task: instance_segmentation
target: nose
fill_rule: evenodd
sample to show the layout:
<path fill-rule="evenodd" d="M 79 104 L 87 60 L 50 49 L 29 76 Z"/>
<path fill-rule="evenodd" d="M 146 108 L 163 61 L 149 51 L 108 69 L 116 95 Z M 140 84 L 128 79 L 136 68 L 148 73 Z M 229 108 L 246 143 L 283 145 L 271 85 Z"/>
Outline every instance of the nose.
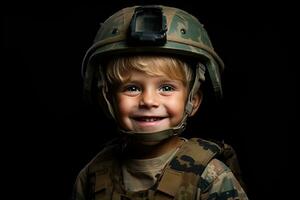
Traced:
<path fill-rule="evenodd" d="M 155 91 L 150 90 L 146 90 L 142 92 L 141 98 L 139 104 L 140 107 L 143 108 L 148 108 L 157 107 L 159 106 L 159 102 L 158 95 Z"/>

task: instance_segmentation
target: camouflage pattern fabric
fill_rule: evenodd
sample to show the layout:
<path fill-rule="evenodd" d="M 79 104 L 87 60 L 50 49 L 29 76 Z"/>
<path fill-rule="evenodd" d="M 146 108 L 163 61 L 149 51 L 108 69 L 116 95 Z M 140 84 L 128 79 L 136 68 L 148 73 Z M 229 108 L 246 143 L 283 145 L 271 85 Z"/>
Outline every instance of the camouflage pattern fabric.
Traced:
<path fill-rule="evenodd" d="M 226 200 L 233 199 L 245 200 L 249 198 L 247 196 L 240 184 L 235 177 L 232 172 L 225 164 L 220 161 L 216 159 L 213 159 L 207 166 L 201 176 L 202 181 L 200 181 L 199 188 L 203 188 L 202 198 L 200 199 L 207 199 L 211 200 L 218 199 Z"/>
<path fill-rule="evenodd" d="M 122 182 L 122 176 L 120 168 L 120 152 L 118 146 L 114 146 L 107 148 L 98 154 L 79 174 L 76 181 L 74 189 L 74 200 L 109 199 L 115 200 L 126 199 L 138 200 L 171 199 L 201 200 L 206 199 L 210 200 L 215 199 L 230 200 L 234 199 L 247 200 L 248 198 L 244 191 L 230 169 L 222 162 L 214 158 L 220 150 L 219 146 L 211 142 L 195 138 L 185 143 L 165 169 L 156 185 L 148 190 L 139 192 L 131 192 L 125 191 Z"/>

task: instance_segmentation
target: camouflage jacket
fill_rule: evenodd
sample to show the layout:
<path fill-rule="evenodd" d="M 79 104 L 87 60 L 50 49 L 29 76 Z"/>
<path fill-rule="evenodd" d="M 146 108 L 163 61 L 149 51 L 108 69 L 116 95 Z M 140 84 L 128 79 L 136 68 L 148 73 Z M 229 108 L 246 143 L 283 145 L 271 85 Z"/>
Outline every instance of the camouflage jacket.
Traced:
<path fill-rule="evenodd" d="M 220 152 L 220 147 L 214 143 L 197 138 L 193 138 L 184 143 L 184 144 L 165 168 L 163 173 L 159 178 L 156 184 L 150 189 L 146 191 L 136 192 L 131 192 L 125 191 L 122 181 L 121 166 L 120 160 L 121 160 L 120 145 L 113 145 L 106 148 L 99 153 L 78 175 L 74 188 L 73 200 L 96 200 L 100 199 L 109 200 L 152 200 L 156 199 L 161 200 L 165 199 L 196 200 L 204 199 L 215 200 L 221 199 L 226 200 L 232 199 L 247 200 L 248 198 L 244 191 L 230 169 L 222 162 L 214 157 Z"/>

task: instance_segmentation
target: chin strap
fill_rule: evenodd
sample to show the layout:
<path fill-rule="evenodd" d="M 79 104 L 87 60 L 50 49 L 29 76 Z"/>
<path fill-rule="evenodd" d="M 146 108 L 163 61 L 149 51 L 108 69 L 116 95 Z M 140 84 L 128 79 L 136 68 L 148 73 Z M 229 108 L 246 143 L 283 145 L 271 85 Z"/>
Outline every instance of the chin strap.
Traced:
<path fill-rule="evenodd" d="M 192 114 L 193 110 L 193 98 L 194 96 L 198 91 L 200 87 L 201 81 L 204 81 L 205 79 L 204 75 L 205 71 L 205 66 L 200 63 L 199 62 L 196 66 L 195 77 L 194 82 L 190 91 L 185 108 L 185 114 L 178 126 L 168 129 L 156 132 L 148 132 L 150 133 L 141 132 L 127 131 L 119 128 L 119 132 L 126 137 L 131 140 L 146 142 L 159 142 L 173 136 L 179 135 L 185 130 L 187 122 L 187 118 Z"/>
<path fill-rule="evenodd" d="M 128 131 L 120 129 L 119 130 L 120 133 L 130 140 L 145 142 L 159 142 L 171 137 L 172 136 L 180 135 L 185 129 L 186 127 L 186 122 L 188 115 L 185 115 L 181 122 L 178 126 L 168 129 L 160 131 L 154 132 L 148 132 L 150 133 L 142 132 Z"/>

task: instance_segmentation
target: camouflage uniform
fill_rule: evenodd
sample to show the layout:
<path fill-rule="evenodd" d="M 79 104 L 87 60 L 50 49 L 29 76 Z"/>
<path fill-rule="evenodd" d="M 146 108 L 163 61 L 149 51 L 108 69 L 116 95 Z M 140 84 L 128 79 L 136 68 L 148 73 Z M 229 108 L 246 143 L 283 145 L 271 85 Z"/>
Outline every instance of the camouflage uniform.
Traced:
<path fill-rule="evenodd" d="M 153 187 L 145 191 L 135 192 L 125 191 L 123 183 L 121 170 L 122 156 L 122 151 L 119 144 L 113 145 L 106 148 L 102 151 L 80 172 L 75 185 L 74 200 L 107 199 L 135 199 L 133 200 L 176 199 L 196 200 L 205 199 L 220 199 L 224 200 L 235 199 L 244 200 L 248 199 L 243 189 L 238 182 L 229 168 L 215 157 L 220 151 L 220 147 L 214 143 L 197 138 L 193 138 L 183 144 L 179 150 L 165 168 L 159 177 L 157 182 Z"/>
<path fill-rule="evenodd" d="M 186 103 L 184 117 L 178 126 L 150 134 L 123 130 L 119 127 L 121 133 L 134 140 L 159 141 L 179 134 L 185 129 L 187 118 L 191 115 L 193 107 L 192 98 L 199 90 L 201 83 L 210 84 L 213 92 L 218 100 L 222 95 L 221 79 L 220 75 L 225 65 L 214 50 L 208 35 L 202 24 L 193 16 L 180 9 L 163 6 L 135 6 L 120 10 L 107 19 L 101 26 L 96 36 L 93 44 L 87 51 L 82 63 L 82 72 L 84 79 L 84 88 L 85 96 L 94 103 L 100 104 L 105 112 L 112 118 L 116 120 L 114 109 L 108 98 L 109 93 L 103 63 L 112 56 L 143 53 L 159 54 L 183 57 L 190 61 L 194 76 Z M 133 192 L 124 190 L 122 171 L 122 143 L 109 146 L 99 153 L 79 174 L 76 181 L 74 195 L 74 200 L 104 199 L 108 200 L 131 199 L 142 200 L 184 199 L 188 200 L 195 199 L 247 199 L 246 195 L 231 171 L 221 162 L 214 157 L 220 153 L 220 147 L 214 143 L 195 138 L 187 141 L 165 167 L 154 186 L 145 191 Z"/>

